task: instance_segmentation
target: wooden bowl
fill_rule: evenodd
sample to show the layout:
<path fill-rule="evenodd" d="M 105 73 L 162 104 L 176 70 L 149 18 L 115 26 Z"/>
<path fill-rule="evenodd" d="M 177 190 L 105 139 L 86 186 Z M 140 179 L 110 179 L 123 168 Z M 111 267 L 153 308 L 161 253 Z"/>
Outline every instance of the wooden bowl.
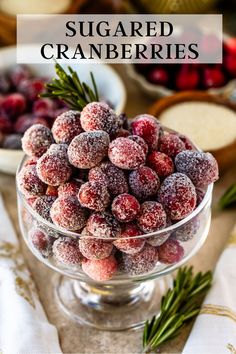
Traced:
<path fill-rule="evenodd" d="M 208 93 L 200 91 L 187 91 L 181 92 L 168 97 L 163 98 L 155 102 L 149 109 L 149 113 L 158 118 L 165 110 L 179 103 L 188 102 L 211 102 L 228 108 L 232 110 L 236 113 L 236 105 L 227 99 L 222 96 L 216 95 L 212 95 Z M 220 171 L 224 171 L 233 164 L 236 163 L 236 133 L 235 136 L 235 140 L 231 143 L 221 148 L 214 150 L 207 150 L 214 155 L 217 160 L 219 165 Z"/>

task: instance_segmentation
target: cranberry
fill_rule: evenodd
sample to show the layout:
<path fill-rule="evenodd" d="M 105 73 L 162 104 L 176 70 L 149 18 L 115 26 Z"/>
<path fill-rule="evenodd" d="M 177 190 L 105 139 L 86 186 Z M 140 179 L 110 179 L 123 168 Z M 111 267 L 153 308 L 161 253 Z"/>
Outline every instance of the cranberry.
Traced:
<path fill-rule="evenodd" d="M 137 199 L 133 196 L 129 194 L 125 193 L 126 194 L 121 194 L 119 195 L 113 200 L 111 208 L 113 215 L 121 222 L 129 222 L 135 219 L 137 216 L 140 210 L 140 205 Z"/>
<path fill-rule="evenodd" d="M 224 60 L 224 65 L 229 74 L 233 76 L 234 78 L 236 75 L 236 54 L 232 55 L 227 55 Z"/>
<path fill-rule="evenodd" d="M 176 80 L 175 84 L 177 89 L 182 91 L 183 90 L 193 90 L 197 88 L 200 82 L 200 78 L 199 74 L 196 69 L 192 69 L 188 66 L 184 65 L 183 64 L 180 70 L 176 75 Z"/>
<path fill-rule="evenodd" d="M 108 154 L 110 161 L 116 166 L 123 169 L 135 169 L 137 168 L 145 162 L 145 155 L 141 146 L 135 142 L 127 138 L 117 138 L 110 143 Z"/>
<path fill-rule="evenodd" d="M 91 168 L 99 164 L 102 160 L 107 154 L 109 143 L 109 136 L 106 132 L 100 131 L 93 131 L 91 132 L 86 132 L 82 133 L 74 138 L 70 144 L 68 150 L 68 155 L 70 163 L 74 166 L 78 168 L 85 169 Z"/>
<path fill-rule="evenodd" d="M 146 201 L 148 202 L 144 202 L 141 206 L 141 210 L 140 214 L 138 218 L 138 225 L 143 232 L 145 233 L 149 233 L 160 230 L 166 227 L 167 217 L 166 213 L 163 207 L 160 203 L 152 201 Z"/>
<path fill-rule="evenodd" d="M 115 196 L 120 194 L 127 193 L 128 191 L 128 186 L 127 179 L 124 172 L 120 169 L 111 163 L 109 162 L 104 162 L 98 166 L 91 169 L 90 168 L 88 179 L 89 177 L 89 181 L 96 181 L 106 185 L 111 195 Z"/>
<path fill-rule="evenodd" d="M 7 117 L 3 116 L 0 115 L 0 132 L 4 134 L 8 134 L 12 132 L 13 130 L 13 126 L 11 122 Z"/>
<path fill-rule="evenodd" d="M 58 226 L 71 231 L 81 230 L 80 229 L 85 226 L 86 222 L 86 214 L 84 209 L 80 205 L 76 197 L 72 196 L 70 197 L 60 197 L 56 199 L 52 206 L 50 211 L 50 215 L 54 223 Z"/>
<path fill-rule="evenodd" d="M 117 138 L 124 137 L 122 138 L 126 138 L 130 136 L 130 132 L 128 130 L 121 128 L 116 132 L 116 133 L 111 136 L 111 140 L 113 140 Z"/>
<path fill-rule="evenodd" d="M 196 151 L 184 151 L 176 156 L 175 163 L 177 171 L 185 174 L 189 177 L 196 187 L 204 187 L 216 181 L 219 177 L 218 165 L 215 159 L 212 154 Z"/>
<path fill-rule="evenodd" d="M 118 129 L 119 127 L 118 123 L 118 119 L 115 113 L 109 106 L 109 105 L 103 102 L 94 102 L 87 104 L 83 109 L 81 113 L 81 123 L 82 127 L 85 131 L 89 131 L 100 130 L 107 132 L 109 134 L 115 133 Z"/>
<path fill-rule="evenodd" d="M 153 116 L 146 114 L 141 114 L 143 115 L 138 115 L 135 119 L 131 124 L 132 133 L 133 135 L 137 135 L 143 138 L 148 145 L 149 149 L 153 150 L 157 149 L 158 144 L 159 136 L 161 132 L 161 127 L 158 121 Z"/>
<path fill-rule="evenodd" d="M 184 144 L 182 140 L 175 134 L 171 133 L 163 135 L 160 137 L 159 148 L 160 152 L 164 153 L 170 157 L 173 158 L 180 152 L 185 150 L 186 149 Z"/>
<path fill-rule="evenodd" d="M 155 196 L 157 193 L 158 189 L 160 185 L 160 181 L 156 173 L 150 168 L 146 166 L 141 166 L 136 170 L 131 172 L 129 176 L 129 184 L 132 194 L 134 194 L 138 199 L 143 200 L 148 199 Z"/>
<path fill-rule="evenodd" d="M 45 117 L 53 117 L 53 111 L 55 108 L 55 102 L 52 100 L 48 98 L 40 98 L 36 100 L 35 100 L 33 104 L 33 112 L 36 116 Z"/>
<path fill-rule="evenodd" d="M 7 149 L 11 149 L 20 150 L 22 145 L 21 142 L 21 135 L 17 134 L 10 134 L 5 137 L 3 144 L 3 148 Z"/>
<path fill-rule="evenodd" d="M 52 206 L 52 205 L 56 199 L 56 197 L 55 197 L 44 195 L 45 196 L 38 197 L 35 201 L 33 205 L 33 209 L 43 218 L 51 223 L 50 210 Z"/>
<path fill-rule="evenodd" d="M 116 237 L 120 234 L 121 230 L 119 222 L 110 214 L 106 212 L 107 213 L 100 213 L 96 212 L 98 213 L 93 213 L 89 218 L 87 222 L 87 230 L 94 236 L 102 238 L 112 238 Z"/>
<path fill-rule="evenodd" d="M 0 75 L 0 93 L 4 93 L 5 94 L 9 92 L 10 90 L 11 84 L 6 74 L 2 73 Z"/>
<path fill-rule="evenodd" d="M 56 260 L 61 263 L 68 266 L 76 266 L 81 264 L 83 257 L 81 253 L 79 248 L 79 244 L 77 240 L 73 239 L 60 237 L 54 242 L 53 247 L 53 254 Z"/>
<path fill-rule="evenodd" d="M 1 107 L 3 111 L 8 117 L 12 118 L 21 114 L 25 111 L 26 107 L 26 103 L 25 99 L 23 95 L 19 93 L 13 93 L 8 95 L 6 95 L 1 104 Z"/>
<path fill-rule="evenodd" d="M 82 129 L 80 122 L 80 113 L 77 111 L 70 110 L 65 112 L 58 116 L 54 122 L 52 129 L 52 133 L 54 138 L 57 143 L 64 143 L 69 144 L 75 136 L 79 135 L 83 130 Z"/>
<path fill-rule="evenodd" d="M 184 250 L 182 246 L 180 245 L 178 241 L 170 238 L 167 241 L 160 246 L 158 248 L 159 261 L 162 263 L 167 264 L 171 264 L 179 262 L 183 257 L 184 255 Z"/>
<path fill-rule="evenodd" d="M 139 252 L 134 254 L 127 254 L 123 253 L 122 257 L 123 267 L 125 272 L 132 275 L 139 275 L 150 272 L 155 266 L 158 260 L 158 254 L 156 248 L 151 246 L 151 245 L 146 244 L 143 249 Z"/>
<path fill-rule="evenodd" d="M 224 48 L 227 53 L 233 56 L 236 56 L 236 38 L 226 38 L 228 39 L 224 39 Z"/>
<path fill-rule="evenodd" d="M 35 165 L 31 165 L 27 166 L 24 166 L 21 170 L 17 175 L 17 181 L 18 187 L 22 194 L 23 194 L 27 197 L 31 197 L 44 195 L 47 187 L 39 178 L 37 174 L 36 167 Z"/>
<path fill-rule="evenodd" d="M 20 134 L 26 133 L 24 132 L 33 125 L 33 118 L 34 118 L 32 114 L 28 113 L 27 114 L 21 115 L 18 117 L 14 125 L 14 131 Z"/>
<path fill-rule="evenodd" d="M 12 81 L 13 85 L 17 88 L 21 82 L 22 81 L 31 77 L 31 73 L 28 67 L 24 65 L 17 65 L 13 67 L 12 67 L 9 73 L 10 80 Z"/>
<path fill-rule="evenodd" d="M 112 252 L 113 248 L 113 244 L 106 241 L 106 242 L 97 238 L 92 236 L 87 230 L 85 227 L 82 232 L 81 237 L 79 241 L 79 245 L 82 255 L 88 259 L 95 260 L 103 259 L 109 257 Z"/>
<path fill-rule="evenodd" d="M 128 138 L 134 141 L 139 144 L 142 148 L 146 157 L 147 154 L 148 152 L 148 146 L 144 139 L 137 135 L 130 135 Z"/>
<path fill-rule="evenodd" d="M 109 204 L 110 200 L 110 196 L 107 187 L 102 184 L 98 182 L 92 181 L 94 182 L 87 182 L 82 185 L 79 191 L 78 196 L 79 201 L 82 206 L 97 211 L 102 211 L 106 209 L 106 208 Z"/>
<path fill-rule="evenodd" d="M 25 133 L 22 139 L 22 147 L 25 153 L 29 156 L 35 157 L 39 157 L 45 153 L 49 147 L 53 142 L 53 138 L 50 129 L 42 125 L 38 124 L 36 124 L 28 129 Z"/>
<path fill-rule="evenodd" d="M 188 150 L 196 150 L 196 148 L 189 138 L 182 134 L 176 133 L 175 133 L 180 139 L 184 144 L 185 145 L 185 149 Z"/>
<path fill-rule="evenodd" d="M 32 78 L 34 79 L 26 79 L 21 81 L 19 85 L 19 91 L 27 97 L 27 99 L 31 101 L 35 101 L 39 96 L 39 94 L 43 93 L 45 89 L 45 81 L 42 79 L 36 78 Z"/>
<path fill-rule="evenodd" d="M 118 266 L 117 262 L 114 256 L 110 256 L 104 259 L 96 260 L 88 260 L 90 259 L 83 260 L 82 264 L 82 268 L 85 273 L 91 278 L 96 281 L 106 281 L 112 278 L 112 277 L 117 270 Z"/>
<path fill-rule="evenodd" d="M 59 197 L 64 196 L 70 196 L 75 195 L 75 197 L 78 193 L 80 188 L 83 183 L 82 181 L 74 179 L 71 180 L 63 184 L 58 187 L 58 195 Z"/>
<path fill-rule="evenodd" d="M 34 228 L 30 230 L 28 235 L 32 244 L 37 251 L 44 257 L 49 257 L 47 256 L 51 255 L 52 250 L 52 246 L 54 239 L 46 234 L 43 229 L 38 228 Z"/>
<path fill-rule="evenodd" d="M 203 84 L 205 88 L 214 88 L 223 86 L 225 82 L 225 77 L 223 73 L 220 68 L 214 68 L 206 67 L 203 73 Z"/>
<path fill-rule="evenodd" d="M 141 236 L 142 234 L 141 230 L 134 224 L 130 223 L 126 224 L 125 224 L 121 232 L 118 236 L 117 240 L 113 242 L 116 248 L 117 248 L 121 251 L 128 254 L 133 254 L 137 253 L 141 251 L 145 244 L 145 239 L 143 238 L 137 238 L 137 236 Z"/>
<path fill-rule="evenodd" d="M 179 227 L 172 233 L 171 238 L 173 238 L 181 242 L 186 242 L 192 239 L 197 233 L 200 227 L 200 219 L 198 216 L 196 217 L 187 223 Z"/>
<path fill-rule="evenodd" d="M 166 86 L 168 82 L 169 79 L 168 74 L 166 70 L 162 68 L 158 68 L 158 67 L 150 71 L 147 76 L 147 80 L 153 84 L 158 85 Z"/>
<path fill-rule="evenodd" d="M 158 151 L 154 151 L 150 153 L 147 158 L 147 165 L 155 171 L 159 177 L 166 177 L 174 172 L 174 164 L 172 160 L 169 156 L 164 153 Z"/>
<path fill-rule="evenodd" d="M 167 177 L 163 182 L 159 190 L 158 195 L 158 199 L 163 205 L 172 220 L 180 220 L 186 217 L 195 209 L 197 197 L 195 188 L 193 184 L 189 178 L 185 174 L 177 172 Z"/>
<path fill-rule="evenodd" d="M 121 113 L 118 117 L 118 123 L 119 127 L 126 129 L 128 129 L 128 118 L 126 114 L 125 113 Z"/>

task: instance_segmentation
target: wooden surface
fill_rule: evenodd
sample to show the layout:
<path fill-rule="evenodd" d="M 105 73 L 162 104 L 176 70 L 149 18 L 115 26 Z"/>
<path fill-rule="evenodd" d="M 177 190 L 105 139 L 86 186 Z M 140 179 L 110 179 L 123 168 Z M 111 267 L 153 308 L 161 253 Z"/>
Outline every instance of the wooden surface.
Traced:
<path fill-rule="evenodd" d="M 2 174 L 0 174 L 0 188 L 8 211 L 13 222 L 21 242 L 23 252 L 27 263 L 31 271 L 39 292 L 39 295 L 48 317 L 49 321 L 58 328 L 62 349 L 64 353 L 84 353 L 94 354 L 107 353 L 128 354 L 141 352 L 141 343 L 142 331 L 118 333 L 100 332 L 76 325 L 63 315 L 57 307 L 54 299 L 53 290 L 54 272 L 38 261 L 34 257 L 26 248 L 20 235 L 17 217 L 17 212 L 15 186 L 15 182 L 14 177 Z M 213 269 L 236 220 L 236 210 L 226 211 L 220 213 L 214 210 L 210 232 L 206 242 L 197 255 L 193 257 L 190 263 L 194 265 L 196 271 L 200 269 L 203 270 Z M 130 117 L 136 114 L 146 112 L 148 107 L 152 102 L 141 94 L 134 85 L 128 81 L 125 72 L 125 67 L 116 67 L 123 78 L 128 93 L 128 97 L 126 110 Z M 216 185 L 214 192 L 213 209 L 219 197 L 231 183 L 236 182 L 236 166 L 229 169 Z M 161 348 L 161 353 L 180 353 L 189 332 L 190 325 L 179 337 Z"/>

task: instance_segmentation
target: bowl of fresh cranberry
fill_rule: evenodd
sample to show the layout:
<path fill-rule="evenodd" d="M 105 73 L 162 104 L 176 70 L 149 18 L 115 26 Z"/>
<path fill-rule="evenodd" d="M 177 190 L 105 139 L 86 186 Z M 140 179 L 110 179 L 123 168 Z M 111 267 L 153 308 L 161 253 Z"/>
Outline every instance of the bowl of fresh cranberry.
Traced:
<path fill-rule="evenodd" d="M 236 85 L 236 38 L 233 38 L 225 36 L 223 43 L 223 64 L 201 64 L 197 63 L 171 64 L 135 64 L 127 65 L 127 72 L 130 78 L 137 83 L 142 90 L 147 94 L 155 98 L 158 98 L 170 95 L 176 92 L 195 90 L 203 90 L 215 94 L 221 94 L 230 92 Z M 214 43 L 214 38 L 212 40 Z"/>
<path fill-rule="evenodd" d="M 173 272 L 196 253 L 206 240 L 210 225 L 211 215 L 211 203 L 213 184 L 218 178 L 218 169 L 217 162 L 211 154 L 199 151 L 188 138 L 162 126 L 158 120 L 151 115 L 142 114 L 129 121 L 125 114 L 118 115 L 105 102 L 92 102 L 84 106 L 81 112 L 70 110 L 63 113 L 55 120 L 51 129 L 41 124 L 34 125 L 25 132 L 22 141 L 22 145 L 25 155 L 18 169 L 16 178 L 17 186 L 19 220 L 22 234 L 27 245 L 34 255 L 43 263 L 60 274 L 55 283 L 55 299 L 66 314 L 75 321 L 93 327 L 105 330 L 119 330 L 137 328 L 143 325 L 144 321 L 158 311 L 160 295 L 163 288 L 163 280 L 158 278 Z"/>
<path fill-rule="evenodd" d="M 42 65 L 44 64 L 20 65 L 16 65 L 16 47 L 7 47 L 0 50 L 0 171 L 15 174 L 17 167 L 23 156 L 21 145 L 21 139 L 25 131 L 34 124 L 41 124 L 49 128 L 51 128 L 55 118 L 68 108 L 61 100 L 52 98 L 40 98 L 39 95 L 45 92 L 45 85 L 51 78 L 54 74 L 54 64 Z M 99 64 L 99 70 L 96 70 L 95 66 L 90 64 L 83 64 L 83 70 L 81 70 L 81 78 L 88 81 L 90 70 L 94 72 L 97 83 L 102 99 L 109 102 L 114 109 L 118 113 L 122 112 L 125 104 L 126 96 L 124 85 L 119 77 L 112 68 L 104 64 Z M 79 66 L 75 64 L 71 66 L 78 70 Z M 29 51 L 29 48 L 24 49 Z"/>

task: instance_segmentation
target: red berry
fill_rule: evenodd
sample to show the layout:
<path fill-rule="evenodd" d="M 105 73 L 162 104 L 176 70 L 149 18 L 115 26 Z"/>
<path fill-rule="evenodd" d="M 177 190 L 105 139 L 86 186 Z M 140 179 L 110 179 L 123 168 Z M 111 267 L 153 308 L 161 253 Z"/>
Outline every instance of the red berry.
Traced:
<path fill-rule="evenodd" d="M 82 131 L 83 131 L 80 122 L 80 114 L 78 111 L 74 111 L 70 110 L 65 112 L 58 116 L 54 122 L 52 129 L 52 133 L 54 138 L 57 143 L 64 143 L 69 144 L 75 136 L 79 135 Z"/>
<path fill-rule="evenodd" d="M 32 78 L 34 79 L 26 79 L 21 81 L 19 85 L 19 91 L 23 94 L 31 101 L 35 101 L 39 96 L 39 94 L 43 93 L 45 89 L 45 81 L 41 79 L 37 78 Z"/>
<path fill-rule="evenodd" d="M 21 114 L 25 111 L 26 107 L 26 102 L 24 96 L 19 93 L 14 93 L 7 95 L 3 100 L 1 104 L 2 111 L 7 115 L 5 116 L 11 117 L 9 118 L 15 117 Z"/>
<path fill-rule="evenodd" d="M 22 139 L 22 147 L 24 151 L 28 156 L 35 157 L 39 157 L 45 153 L 49 147 L 53 142 L 53 138 L 50 129 L 42 125 L 38 124 L 35 125 L 30 127 L 25 133 Z"/>
<path fill-rule="evenodd" d="M 89 218 L 87 222 L 87 230 L 94 236 L 102 238 L 114 238 L 118 236 L 120 234 L 121 230 L 119 222 L 110 214 L 106 212 L 107 213 L 100 213 L 96 212 L 98 213 L 93 213 Z"/>
<path fill-rule="evenodd" d="M 111 256 L 108 257 L 104 259 L 98 260 L 92 260 L 86 259 L 88 260 L 83 260 L 82 264 L 82 268 L 85 273 L 91 278 L 96 281 L 106 281 L 112 278 L 112 277 L 117 270 L 118 266 L 115 257 L 111 255 Z"/>
<path fill-rule="evenodd" d="M 82 181 L 75 179 L 73 179 L 63 184 L 58 187 L 58 195 L 59 197 L 64 196 L 70 196 L 75 195 L 76 197 L 78 193 L 80 188 L 83 183 Z"/>
<path fill-rule="evenodd" d="M 39 178 L 37 174 L 36 167 L 35 165 L 31 165 L 27 166 L 24 166 L 18 174 L 17 177 L 17 182 L 19 190 L 27 197 L 39 196 L 44 195 L 47 187 L 45 183 L 42 182 Z"/>
<path fill-rule="evenodd" d="M 182 140 L 175 134 L 170 133 L 168 134 L 162 135 L 160 138 L 159 144 L 159 148 L 160 152 L 164 153 L 170 157 L 173 158 L 180 152 L 185 150 L 185 146 Z"/>
<path fill-rule="evenodd" d="M 1 116 L 0 117 L 0 132 L 4 134 L 8 134 L 12 132 L 13 130 L 13 126 L 11 122 L 7 117 Z"/>
<path fill-rule="evenodd" d="M 115 113 L 110 107 L 109 105 L 103 102 L 94 102 L 87 104 L 83 109 L 81 113 L 81 123 L 82 127 L 85 131 L 89 131 L 100 130 L 107 132 L 109 134 L 115 133 L 118 129 L 119 127 L 118 123 L 118 119 Z"/>
<path fill-rule="evenodd" d="M 39 251 L 42 256 L 47 257 L 51 254 L 52 250 L 52 246 L 54 239 L 46 234 L 44 231 L 38 228 L 34 228 L 30 230 L 28 235 L 32 244 L 37 251 Z"/>
<path fill-rule="evenodd" d="M 0 93 L 1 93 L 5 94 L 9 92 L 11 87 L 11 84 L 6 74 L 2 73 L 0 75 Z"/>
<path fill-rule="evenodd" d="M 174 164 L 172 160 L 169 156 L 164 153 L 158 151 L 154 151 L 150 153 L 147 158 L 147 165 L 155 171 L 159 177 L 166 177 L 174 172 Z"/>
<path fill-rule="evenodd" d="M 81 236 L 79 240 L 79 244 L 80 250 L 83 256 L 91 260 L 96 260 L 103 259 L 109 257 L 112 252 L 113 248 L 113 244 L 106 241 L 106 242 L 97 238 L 92 236 L 85 228 L 82 232 Z"/>
<path fill-rule="evenodd" d="M 123 267 L 125 272 L 132 275 L 138 275 L 150 272 L 155 266 L 158 260 L 158 255 L 157 250 L 156 248 L 151 246 L 151 245 L 146 244 L 143 249 L 139 252 L 135 254 L 127 254 L 123 253 L 122 257 Z"/>
<path fill-rule="evenodd" d="M 140 145 L 133 141 L 128 138 L 117 138 L 110 143 L 108 154 L 110 161 L 116 166 L 123 169 L 128 169 L 128 170 L 137 168 L 145 162 L 145 155 L 143 149 Z"/>
<path fill-rule="evenodd" d="M 195 187 L 189 178 L 184 174 L 177 172 L 167 177 L 163 182 L 159 190 L 158 195 L 158 199 L 163 205 L 172 220 L 180 220 L 186 217 L 195 209 L 196 205 L 196 199 L 197 199 Z"/>
<path fill-rule="evenodd" d="M 91 169 L 90 168 L 88 179 L 89 177 L 89 181 L 94 181 L 99 182 L 107 186 L 108 189 L 111 195 L 115 196 L 120 194 L 127 193 L 128 191 L 128 185 L 126 176 L 124 172 L 120 169 L 111 163 L 109 162 L 104 162 L 98 166 Z"/>
<path fill-rule="evenodd" d="M 173 239 L 168 239 L 167 241 L 160 246 L 158 248 L 159 261 L 162 263 L 167 264 L 172 264 L 178 262 L 182 259 L 184 255 L 184 251 L 183 247 L 179 244 L 179 242 Z"/>
<path fill-rule="evenodd" d="M 186 223 L 179 227 L 172 233 L 171 238 L 173 238 L 181 242 L 186 242 L 192 239 L 197 233 L 199 229 L 201 224 L 200 222 L 200 218 L 197 216 L 187 223 Z"/>
<path fill-rule="evenodd" d="M 147 144 L 150 150 L 154 150 L 157 149 L 159 137 L 161 131 L 161 127 L 158 121 L 153 116 L 146 114 L 141 114 L 143 115 L 138 115 L 135 119 L 131 124 L 132 133 L 133 135 L 137 135 L 143 138 Z"/>
<path fill-rule="evenodd" d="M 58 226 L 68 230 L 75 231 L 80 229 L 85 226 L 86 222 L 86 215 L 85 210 L 80 205 L 76 197 L 72 196 L 70 197 L 60 197 L 56 199 L 52 206 L 50 211 L 50 215 L 54 223 Z"/>
<path fill-rule="evenodd" d="M 33 209 L 43 218 L 51 223 L 50 210 L 52 206 L 52 205 L 56 199 L 56 197 L 55 197 L 44 195 L 45 196 L 38 197 L 35 201 L 33 205 Z"/>
<path fill-rule="evenodd" d="M 55 110 L 56 106 L 54 101 L 48 98 L 38 98 L 40 99 L 36 99 L 33 104 L 33 112 L 36 116 L 45 117 L 52 117 L 53 115 L 53 111 Z"/>
<path fill-rule="evenodd" d="M 3 142 L 3 146 L 1 146 L 5 149 L 11 149 L 20 150 L 22 145 L 21 142 L 21 135 L 19 134 L 11 134 L 6 136 Z"/>
<path fill-rule="evenodd" d="M 117 240 L 113 242 L 116 248 L 117 248 L 121 251 L 128 254 L 134 254 L 140 252 L 144 246 L 145 242 L 145 238 L 137 238 L 137 236 L 141 236 L 142 234 L 141 230 L 134 224 L 130 223 L 129 224 L 125 224 L 121 232 L 118 236 Z"/>
<path fill-rule="evenodd" d="M 177 89 L 182 91 L 183 90 L 193 90 L 197 88 L 199 84 L 200 80 L 200 77 L 196 69 L 190 69 L 190 67 L 188 66 L 182 66 L 182 67 L 178 73 L 176 75 L 176 82 L 175 84 Z"/>
<path fill-rule="evenodd" d="M 148 202 L 144 202 L 141 206 L 141 211 L 137 221 L 140 228 L 144 233 L 149 233 L 160 230 L 166 227 L 167 220 L 167 216 L 165 211 L 163 207 L 160 203 L 152 201 L 146 201 Z"/>
<path fill-rule="evenodd" d="M 106 132 L 102 131 L 93 131 L 91 132 L 86 132 L 82 133 L 74 138 L 70 144 L 68 148 L 68 155 L 70 163 L 74 166 L 78 168 L 85 169 L 91 168 L 99 164 L 102 160 L 107 154 L 109 143 L 109 136 Z"/>
<path fill-rule="evenodd" d="M 57 187 L 48 185 L 46 192 L 46 195 L 54 197 L 57 197 L 58 195 L 58 189 Z"/>
<path fill-rule="evenodd" d="M 14 125 L 14 131 L 20 134 L 26 133 L 24 132 L 33 125 L 33 115 L 29 113 L 23 115 L 21 115 L 18 117 Z"/>
<path fill-rule="evenodd" d="M 113 140 L 120 137 L 126 138 L 130 136 L 130 132 L 128 130 L 121 128 L 116 132 L 116 133 L 111 136 L 111 140 Z"/>
<path fill-rule="evenodd" d="M 146 157 L 147 154 L 148 152 L 148 146 L 144 139 L 137 135 L 129 135 L 128 137 L 129 139 L 134 141 L 139 144 L 142 148 Z"/>
<path fill-rule="evenodd" d="M 215 159 L 212 154 L 196 151 L 184 151 L 177 155 L 175 161 L 177 171 L 185 174 L 189 177 L 196 187 L 205 187 L 210 184 L 218 180 L 219 176 L 218 165 Z"/>
<path fill-rule="evenodd" d="M 236 54 L 232 55 L 228 55 L 224 58 L 224 62 L 223 62 L 225 67 L 229 74 L 233 76 L 234 78 L 236 75 Z"/>
<path fill-rule="evenodd" d="M 168 74 L 166 70 L 162 68 L 157 68 L 159 67 L 155 68 L 148 73 L 147 78 L 148 81 L 156 85 L 159 85 L 166 86 L 168 82 L 169 76 L 168 78 Z"/>
<path fill-rule="evenodd" d="M 136 170 L 131 172 L 129 176 L 129 184 L 132 194 L 134 194 L 138 199 L 143 200 L 151 198 L 157 195 L 157 191 L 158 191 L 160 185 L 160 181 L 156 173 L 150 168 L 146 166 L 141 166 Z"/>
<path fill-rule="evenodd" d="M 93 181 L 95 182 L 87 182 L 83 184 L 80 188 L 78 195 L 78 198 L 81 205 L 95 211 L 102 211 L 106 209 L 106 208 L 109 204 L 110 200 L 110 196 L 108 190 L 106 186 L 98 182 Z"/>
<path fill-rule="evenodd" d="M 236 56 L 236 38 L 226 38 L 228 39 L 224 39 L 224 48 L 227 53 L 233 56 Z"/>
<path fill-rule="evenodd" d="M 179 133 L 175 133 L 180 139 L 184 144 L 185 145 L 185 149 L 188 150 L 196 150 L 196 148 L 189 138 L 184 135 Z"/>
<path fill-rule="evenodd" d="M 221 69 L 217 68 L 212 68 L 208 67 L 207 69 L 206 67 L 203 73 L 203 83 L 205 88 L 215 88 L 223 86 L 225 82 L 225 77 Z"/>
<path fill-rule="evenodd" d="M 31 77 L 31 73 L 28 67 L 24 65 L 17 65 L 12 68 L 11 69 L 9 73 L 10 80 L 11 80 L 13 84 L 16 88 L 19 86 L 20 82 Z"/>
<path fill-rule="evenodd" d="M 129 222 L 135 219 L 137 216 L 140 210 L 140 205 L 137 199 L 133 196 L 129 194 L 125 193 L 126 194 L 121 194 L 119 195 L 113 200 L 111 208 L 113 215 L 121 222 Z"/>
<path fill-rule="evenodd" d="M 81 253 L 79 248 L 79 244 L 77 240 L 69 238 L 65 238 L 61 237 L 54 242 L 53 247 L 53 254 L 56 260 L 68 266 L 76 266 L 81 264 L 83 257 Z"/>

